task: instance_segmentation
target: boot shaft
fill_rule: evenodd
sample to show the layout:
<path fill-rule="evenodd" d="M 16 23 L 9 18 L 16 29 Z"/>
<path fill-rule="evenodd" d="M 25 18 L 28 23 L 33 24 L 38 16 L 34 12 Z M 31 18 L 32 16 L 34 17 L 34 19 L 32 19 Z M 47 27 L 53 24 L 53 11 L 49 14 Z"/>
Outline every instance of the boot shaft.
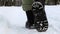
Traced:
<path fill-rule="evenodd" d="M 45 7 L 45 0 L 33 0 L 35 1 L 42 2 L 40 3 L 44 6 L 42 7 Z"/>

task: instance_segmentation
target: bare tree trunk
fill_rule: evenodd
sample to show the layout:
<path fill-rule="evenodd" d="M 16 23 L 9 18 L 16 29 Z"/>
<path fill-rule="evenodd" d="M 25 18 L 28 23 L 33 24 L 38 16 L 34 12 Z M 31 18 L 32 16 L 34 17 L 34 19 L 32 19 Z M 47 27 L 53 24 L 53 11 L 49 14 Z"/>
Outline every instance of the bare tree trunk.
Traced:
<path fill-rule="evenodd" d="M 22 2 L 22 0 L 16 0 L 16 6 L 21 6 Z"/>
<path fill-rule="evenodd" d="M 8 0 L 5 2 L 5 6 L 12 6 L 12 0 Z"/>
<path fill-rule="evenodd" d="M 4 4 L 2 0 L 0 0 L 0 6 L 3 6 Z"/>
<path fill-rule="evenodd" d="M 55 0 L 55 5 L 57 5 L 58 1 L 59 0 Z"/>
<path fill-rule="evenodd" d="M 49 5 L 56 5 L 58 1 L 59 0 L 48 0 L 47 3 Z"/>
<path fill-rule="evenodd" d="M 60 4 L 60 0 L 58 0 L 58 4 Z"/>

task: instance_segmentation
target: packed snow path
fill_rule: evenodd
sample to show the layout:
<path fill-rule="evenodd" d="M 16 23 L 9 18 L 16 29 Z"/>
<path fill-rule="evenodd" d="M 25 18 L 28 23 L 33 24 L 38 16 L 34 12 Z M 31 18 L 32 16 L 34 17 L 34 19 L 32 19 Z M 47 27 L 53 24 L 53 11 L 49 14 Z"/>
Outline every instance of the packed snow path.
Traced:
<path fill-rule="evenodd" d="M 57 6 L 45 6 L 45 9 L 48 20 L 49 23 L 49 27 L 47 31 L 45 32 L 37 32 L 36 29 L 32 29 L 30 30 L 25 28 L 25 22 L 27 21 L 26 14 L 23 10 L 22 7 L 0 7 L 0 34 L 60 34 L 60 5 L 55 5 Z"/>

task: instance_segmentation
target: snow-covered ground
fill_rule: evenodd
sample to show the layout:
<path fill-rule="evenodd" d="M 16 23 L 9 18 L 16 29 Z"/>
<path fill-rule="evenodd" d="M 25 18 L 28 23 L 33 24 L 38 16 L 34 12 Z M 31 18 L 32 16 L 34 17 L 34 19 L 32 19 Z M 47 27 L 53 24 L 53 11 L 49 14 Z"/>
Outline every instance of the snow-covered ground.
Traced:
<path fill-rule="evenodd" d="M 47 6 L 46 4 L 45 9 L 47 16 L 49 24 L 49 27 L 47 31 L 45 32 L 37 32 L 36 29 L 32 29 L 30 30 L 25 28 L 25 22 L 27 21 L 26 14 L 23 10 L 22 7 L 0 7 L 0 34 L 60 34 L 60 5 L 52 6 Z"/>

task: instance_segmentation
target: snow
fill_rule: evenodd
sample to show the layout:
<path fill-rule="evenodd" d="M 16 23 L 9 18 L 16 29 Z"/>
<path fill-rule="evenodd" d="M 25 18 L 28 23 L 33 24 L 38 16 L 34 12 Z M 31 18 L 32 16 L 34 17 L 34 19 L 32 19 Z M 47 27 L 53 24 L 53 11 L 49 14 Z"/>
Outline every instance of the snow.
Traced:
<path fill-rule="evenodd" d="M 3 7 L 5 6 L 1 7 L 0 8 L 0 34 L 60 34 L 60 15 L 59 17 L 60 13 L 59 10 L 60 12 L 60 5 L 52 6 L 47 6 L 46 4 L 45 9 L 48 20 L 49 24 L 49 27 L 47 31 L 45 32 L 37 32 L 36 29 L 30 29 L 30 30 L 25 28 L 25 24 L 27 20 L 26 14 L 23 10 L 22 7 Z"/>

